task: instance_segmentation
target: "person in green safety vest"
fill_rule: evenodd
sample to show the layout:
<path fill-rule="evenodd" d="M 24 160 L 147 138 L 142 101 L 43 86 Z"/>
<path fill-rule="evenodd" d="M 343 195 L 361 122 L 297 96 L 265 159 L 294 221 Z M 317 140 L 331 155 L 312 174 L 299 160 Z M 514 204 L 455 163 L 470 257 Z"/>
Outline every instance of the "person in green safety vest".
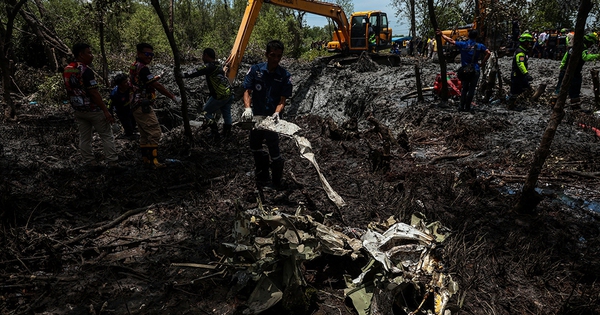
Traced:
<path fill-rule="evenodd" d="M 376 42 L 376 35 L 372 26 L 370 22 L 368 28 L 369 39 L 368 37 L 369 46 L 369 50 L 372 52 L 375 52 L 376 48 L 375 48 L 377 43 Z"/>
<path fill-rule="evenodd" d="M 584 49 L 580 57 L 574 74 L 569 87 L 569 96 L 572 109 L 580 109 L 580 96 L 582 81 L 582 69 L 585 62 L 589 61 L 600 60 L 600 54 L 594 54 L 589 52 L 588 49 L 594 45 L 598 44 L 599 39 L 596 33 L 588 33 L 583 37 Z M 573 48 L 570 48 L 564 55 L 561 62 L 559 77 L 555 90 L 554 95 L 551 100 L 551 104 L 555 104 L 558 94 L 560 90 L 567 66 L 573 52 Z"/>
<path fill-rule="evenodd" d="M 522 108 L 516 106 L 516 103 L 518 96 L 527 90 L 531 89 L 530 83 L 533 79 L 530 75 L 527 62 L 528 60 L 528 53 L 532 46 L 534 38 L 530 33 L 526 32 L 519 36 L 519 46 L 515 51 L 512 63 L 510 94 L 507 106 L 507 109 L 512 110 L 522 110 Z"/>

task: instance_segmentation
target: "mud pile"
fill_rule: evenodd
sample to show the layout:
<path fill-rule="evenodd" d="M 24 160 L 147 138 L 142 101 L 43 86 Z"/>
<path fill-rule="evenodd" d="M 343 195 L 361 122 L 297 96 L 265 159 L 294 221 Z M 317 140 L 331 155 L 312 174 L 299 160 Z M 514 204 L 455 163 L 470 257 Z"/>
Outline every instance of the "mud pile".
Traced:
<path fill-rule="evenodd" d="M 400 98 L 416 88 L 414 64 L 419 61 L 425 86 L 432 86 L 440 65 L 407 57 L 398 68 L 363 61 L 353 64 L 284 62 L 294 79 L 294 95 L 286 110 L 286 119 L 303 128 L 297 133 L 309 140 L 323 174 L 348 205 L 339 209 L 328 198 L 311 163 L 301 158 L 293 140 L 282 138 L 287 188 L 283 191 L 259 190 L 254 183 L 252 157 L 248 148 L 247 131 L 235 129 L 231 138 L 216 143 L 208 140 L 204 128 L 194 127 L 194 142 L 183 137 L 180 109 L 160 98 L 158 111 L 164 134 L 159 153 L 170 161 L 167 170 L 147 171 L 140 166 L 136 141 L 116 139 L 121 168 L 93 171 L 83 168 L 77 150 L 77 130 L 67 104 L 30 104 L 31 95 L 20 106 L 20 120 L 0 124 L 0 202 L 2 227 L 0 241 L 0 309 L 7 314 L 242 314 L 252 291 L 241 288 L 226 265 L 220 245 L 232 241 L 233 217 L 242 210 L 260 208 L 291 214 L 301 211 L 334 230 L 365 229 L 372 222 L 384 222 L 391 216 L 408 223 L 414 213 L 423 213 L 430 221 L 439 221 L 452 231 L 439 255 L 460 289 L 449 302 L 450 311 L 477 314 L 598 314 L 600 262 L 599 185 L 600 172 L 598 136 L 580 125 L 600 127 L 597 118 L 588 112 L 568 110 L 557 134 L 538 186 L 545 197 L 532 216 L 510 212 L 550 115 L 549 92 L 520 112 L 506 110 L 501 103 L 477 103 L 473 113 L 458 113 L 454 106 L 439 107 L 440 100 L 428 93 L 424 102 Z M 306 284 L 306 307 L 291 311 L 278 304 L 263 314 L 355 314 L 344 298 L 345 276 L 358 277 L 365 262 L 324 254 L 301 267 Z M 551 90 L 558 73 L 558 61 L 530 59 L 530 66 L 535 85 L 546 83 Z M 187 80 L 192 120 L 197 116 L 194 106 L 203 104 L 207 94 L 201 79 Z M 589 70 L 597 65 L 588 64 L 584 70 L 583 109 L 594 111 Z M 504 58 L 499 60 L 507 91 L 511 60 Z M 169 68 L 162 66 L 164 84 L 176 91 Z M 426 288 L 418 288 L 405 301 L 417 302 Z M 236 101 L 233 117 L 239 117 L 242 102 Z M 397 303 L 391 303 L 394 314 L 405 314 Z M 93 146 L 100 153 L 100 140 L 96 139 Z M 493 96 L 500 100 L 506 93 Z"/>

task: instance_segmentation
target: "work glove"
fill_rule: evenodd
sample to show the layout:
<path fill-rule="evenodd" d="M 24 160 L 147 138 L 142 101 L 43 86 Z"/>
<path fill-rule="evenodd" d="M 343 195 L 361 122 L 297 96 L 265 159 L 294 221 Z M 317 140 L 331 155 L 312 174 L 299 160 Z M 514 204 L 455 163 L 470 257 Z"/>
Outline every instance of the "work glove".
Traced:
<path fill-rule="evenodd" d="M 279 112 L 275 112 L 271 117 L 274 121 L 276 123 L 280 122 L 279 121 Z"/>
<path fill-rule="evenodd" d="M 241 120 L 244 121 L 252 121 L 253 117 L 252 109 L 249 107 L 247 108 L 245 108 L 243 114 L 242 112 Z"/>
<path fill-rule="evenodd" d="M 528 73 L 527 72 L 526 77 L 527 81 L 532 82 L 530 81 L 534 81 L 533 80 L 532 76 Z"/>
<path fill-rule="evenodd" d="M 182 102 L 181 97 L 177 96 L 176 95 L 173 99 L 173 100 L 176 104 L 181 105 Z"/>

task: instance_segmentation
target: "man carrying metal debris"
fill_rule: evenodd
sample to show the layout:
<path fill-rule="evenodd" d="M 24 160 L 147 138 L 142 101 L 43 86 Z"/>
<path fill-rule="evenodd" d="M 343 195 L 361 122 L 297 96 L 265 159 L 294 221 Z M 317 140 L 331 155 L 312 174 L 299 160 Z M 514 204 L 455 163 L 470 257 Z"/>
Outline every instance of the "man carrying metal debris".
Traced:
<path fill-rule="evenodd" d="M 211 136 L 213 140 L 218 140 L 220 137 L 218 130 L 217 122 L 214 118 L 214 113 L 219 109 L 224 119 L 223 128 L 223 136 L 227 138 L 230 134 L 232 125 L 231 111 L 231 107 L 234 98 L 230 84 L 222 68 L 216 60 L 216 52 L 211 48 L 206 48 L 203 52 L 202 59 L 205 65 L 190 73 L 183 73 L 182 78 L 190 78 L 205 75 L 210 95 L 202 110 L 205 112 L 206 125 L 211 129 Z"/>
<path fill-rule="evenodd" d="M 507 109 L 512 110 L 522 110 L 522 107 L 517 107 L 516 103 L 518 96 L 527 90 L 531 89 L 530 83 L 533 79 L 529 73 L 527 61 L 528 61 L 528 53 L 532 46 L 534 40 L 532 34 L 525 32 L 519 38 L 520 45 L 515 51 L 512 63 L 510 94 L 507 105 Z"/>
<path fill-rule="evenodd" d="M 252 121 L 255 116 L 259 120 L 269 116 L 277 122 L 284 108 L 286 99 L 292 95 L 292 86 L 290 73 L 279 65 L 284 51 L 284 44 L 278 40 L 274 40 L 267 43 L 266 54 L 267 61 L 251 67 L 246 76 L 242 85 L 245 90 L 243 98 L 245 108 L 241 118 L 242 121 Z M 279 137 L 277 133 L 271 131 L 256 129 L 251 129 L 250 134 L 250 148 L 254 155 L 256 181 L 259 186 L 268 185 L 271 180 L 269 172 L 270 165 L 272 173 L 272 184 L 275 189 L 281 187 L 281 181 L 283 173 L 284 161 L 281 155 L 279 145 Z M 263 142 L 267 143 L 268 153 L 263 150 Z"/>
<path fill-rule="evenodd" d="M 582 68 L 586 61 L 600 60 L 600 54 L 595 54 L 589 53 L 588 49 L 598 43 L 598 36 L 594 33 L 590 33 L 585 35 L 583 39 L 584 49 L 577 64 L 576 70 L 569 86 L 569 96 L 572 109 L 580 109 L 580 96 L 582 81 Z M 564 55 L 561 62 L 558 82 L 555 89 L 555 92 L 551 100 L 552 105 L 554 105 L 558 96 L 565 73 L 567 65 L 571 57 L 574 48 L 570 48 Z"/>

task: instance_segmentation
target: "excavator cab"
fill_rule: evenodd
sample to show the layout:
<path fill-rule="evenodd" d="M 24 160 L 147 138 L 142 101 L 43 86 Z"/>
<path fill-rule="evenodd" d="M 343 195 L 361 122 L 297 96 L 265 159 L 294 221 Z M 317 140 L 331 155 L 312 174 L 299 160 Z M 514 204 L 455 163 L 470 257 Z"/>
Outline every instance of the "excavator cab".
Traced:
<path fill-rule="evenodd" d="M 389 25 L 386 13 L 379 11 L 365 11 L 363 12 L 356 12 L 351 15 L 349 28 L 350 34 L 350 41 L 348 47 L 349 52 L 356 51 L 375 51 L 391 47 L 392 30 Z M 333 33 L 333 40 L 328 43 L 327 47 L 329 52 L 342 52 L 342 46 L 339 41 L 343 37 L 339 30 Z"/>

